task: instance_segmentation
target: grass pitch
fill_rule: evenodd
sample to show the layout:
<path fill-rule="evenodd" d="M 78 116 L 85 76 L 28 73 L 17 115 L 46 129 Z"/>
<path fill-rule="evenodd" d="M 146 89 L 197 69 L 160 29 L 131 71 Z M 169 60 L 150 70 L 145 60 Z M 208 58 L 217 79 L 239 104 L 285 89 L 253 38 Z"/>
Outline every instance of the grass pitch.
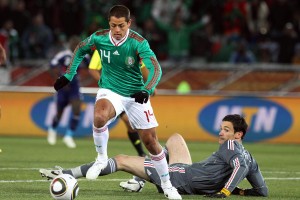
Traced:
<path fill-rule="evenodd" d="M 83 139 L 77 139 L 77 149 L 69 149 L 59 140 L 57 146 L 49 146 L 44 138 L 6 137 L 0 137 L 0 147 L 1 151 L 0 156 L 0 200 L 51 200 L 49 189 L 50 182 L 42 179 L 38 171 L 39 168 L 51 168 L 57 165 L 67 168 L 73 167 L 93 161 L 96 155 L 91 138 Z M 286 145 L 256 144 L 245 143 L 244 145 L 252 154 L 258 162 L 269 188 L 269 199 L 275 200 L 284 199 L 288 200 L 295 199 L 300 199 L 300 156 L 300 145 Z M 131 178 L 131 175 L 123 172 L 118 172 L 111 175 L 101 177 L 94 181 L 89 181 L 85 179 L 79 179 L 79 194 L 76 200 L 110 200 L 114 199 L 118 200 L 151 199 L 167 199 L 161 194 L 157 193 L 154 185 L 147 183 L 145 187 L 141 193 L 134 193 L 124 192 L 119 186 L 119 182 Z M 188 142 L 193 161 L 199 161 L 209 156 L 212 152 L 217 150 L 219 144 L 215 143 L 193 142 Z M 136 153 L 128 140 L 109 140 L 109 157 L 122 153 L 123 154 L 135 155 Z M 260 197 L 242 197 L 230 196 L 229 199 L 263 199 Z M 201 196 L 188 196 L 184 195 L 182 199 L 208 199 Z M 248 182 L 244 181 L 238 186 L 243 187 L 249 187 Z"/>

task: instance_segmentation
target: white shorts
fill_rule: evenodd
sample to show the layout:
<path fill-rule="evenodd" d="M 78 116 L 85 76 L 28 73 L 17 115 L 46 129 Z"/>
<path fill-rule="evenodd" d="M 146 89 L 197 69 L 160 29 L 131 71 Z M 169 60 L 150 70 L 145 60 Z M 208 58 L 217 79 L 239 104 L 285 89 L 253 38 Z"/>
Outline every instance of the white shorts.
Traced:
<path fill-rule="evenodd" d="M 116 114 L 116 116 L 108 121 L 106 125 L 108 125 L 112 122 L 113 122 L 124 110 L 127 115 L 132 128 L 137 129 L 147 129 L 155 127 L 159 126 L 158 125 L 149 99 L 147 103 L 142 104 L 135 102 L 135 99 L 130 97 L 125 97 L 118 94 L 108 89 L 106 89 L 100 88 L 97 93 L 96 100 L 103 99 L 105 98 L 111 102 L 115 110 Z"/>

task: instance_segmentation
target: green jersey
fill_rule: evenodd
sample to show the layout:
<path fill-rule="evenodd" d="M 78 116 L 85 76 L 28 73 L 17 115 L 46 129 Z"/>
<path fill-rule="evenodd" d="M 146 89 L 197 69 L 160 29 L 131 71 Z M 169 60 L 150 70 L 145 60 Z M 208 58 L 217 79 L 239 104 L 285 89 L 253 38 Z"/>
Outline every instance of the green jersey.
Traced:
<path fill-rule="evenodd" d="M 99 87 L 109 89 L 114 92 L 123 96 L 129 97 L 131 95 L 142 90 L 146 91 L 150 94 L 152 94 L 161 77 L 161 68 L 153 51 L 151 50 L 147 40 L 137 33 L 129 29 L 124 39 L 117 44 L 114 41 L 110 33 L 110 31 L 105 29 L 96 32 L 81 42 L 74 52 L 74 56 L 65 76 L 68 80 L 72 80 L 76 73 L 78 67 L 86 54 L 91 54 L 96 48 L 100 54 L 102 67 L 101 77 L 98 83 Z M 143 62 L 149 71 L 149 74 L 146 83 L 144 83 L 140 69 L 140 63 Z"/>

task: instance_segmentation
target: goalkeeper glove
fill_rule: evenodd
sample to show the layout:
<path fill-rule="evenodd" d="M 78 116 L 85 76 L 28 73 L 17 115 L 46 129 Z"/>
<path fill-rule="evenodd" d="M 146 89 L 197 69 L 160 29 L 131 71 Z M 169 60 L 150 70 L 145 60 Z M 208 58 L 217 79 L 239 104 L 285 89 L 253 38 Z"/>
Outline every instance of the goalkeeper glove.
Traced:
<path fill-rule="evenodd" d="M 147 103 L 147 102 L 149 98 L 149 93 L 145 91 L 140 91 L 136 93 L 131 95 L 130 97 L 133 98 L 135 98 L 135 102 L 140 103 L 140 104 Z"/>
<path fill-rule="evenodd" d="M 65 76 L 60 76 L 56 81 L 54 84 L 54 89 L 57 91 L 64 87 L 65 86 L 70 82 Z"/>
<path fill-rule="evenodd" d="M 224 198 L 228 197 L 231 193 L 230 191 L 224 188 L 219 192 L 214 194 L 210 194 L 204 196 L 206 197 L 213 198 Z"/>
<path fill-rule="evenodd" d="M 244 196 L 245 194 L 245 190 L 238 187 L 236 187 L 232 192 L 233 195 L 239 195 Z"/>

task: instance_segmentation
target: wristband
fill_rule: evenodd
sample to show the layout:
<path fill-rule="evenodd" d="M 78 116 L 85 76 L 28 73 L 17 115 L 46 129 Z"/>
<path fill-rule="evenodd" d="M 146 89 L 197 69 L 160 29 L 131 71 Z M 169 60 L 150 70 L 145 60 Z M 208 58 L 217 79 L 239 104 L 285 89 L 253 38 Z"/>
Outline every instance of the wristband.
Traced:
<path fill-rule="evenodd" d="M 229 196 L 230 196 L 231 193 L 228 189 L 224 188 L 220 191 L 228 197 Z"/>

